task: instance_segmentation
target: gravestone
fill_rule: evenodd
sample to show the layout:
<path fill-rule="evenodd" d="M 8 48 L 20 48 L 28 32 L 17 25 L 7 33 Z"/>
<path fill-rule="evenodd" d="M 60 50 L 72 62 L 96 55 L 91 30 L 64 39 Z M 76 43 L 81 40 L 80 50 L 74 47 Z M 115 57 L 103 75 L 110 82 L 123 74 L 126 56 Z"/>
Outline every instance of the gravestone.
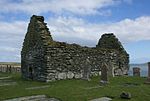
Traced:
<path fill-rule="evenodd" d="M 89 57 L 88 57 L 85 62 L 85 67 L 84 68 L 83 75 L 82 79 L 90 81 L 90 76 L 91 68 L 90 64 Z"/>
<path fill-rule="evenodd" d="M 102 63 L 101 72 L 101 83 L 108 83 L 108 67 L 106 63 Z"/>
<path fill-rule="evenodd" d="M 150 80 L 150 62 L 148 62 L 148 77 Z"/>
<path fill-rule="evenodd" d="M 134 67 L 133 70 L 133 76 L 139 76 L 140 78 L 140 68 L 138 67 Z"/>
<path fill-rule="evenodd" d="M 145 83 L 148 84 L 150 84 L 150 62 L 148 62 L 148 75 L 147 79 Z"/>

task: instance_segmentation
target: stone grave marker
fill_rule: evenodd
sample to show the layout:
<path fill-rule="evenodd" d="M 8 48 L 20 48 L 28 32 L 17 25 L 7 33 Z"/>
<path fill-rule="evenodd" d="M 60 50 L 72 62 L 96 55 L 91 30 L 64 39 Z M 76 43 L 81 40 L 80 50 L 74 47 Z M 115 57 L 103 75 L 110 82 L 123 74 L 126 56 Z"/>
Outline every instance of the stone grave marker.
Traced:
<path fill-rule="evenodd" d="M 150 62 L 148 62 L 148 76 L 146 81 L 145 82 L 146 84 L 150 84 Z"/>
<path fill-rule="evenodd" d="M 89 58 L 87 58 L 85 62 L 85 67 L 84 68 L 83 75 L 82 79 L 90 81 L 90 76 L 91 68 Z"/>
<path fill-rule="evenodd" d="M 148 77 L 150 81 L 150 62 L 148 62 Z"/>
<path fill-rule="evenodd" d="M 106 63 L 102 63 L 101 72 L 101 83 L 108 83 L 108 67 Z"/>
<path fill-rule="evenodd" d="M 133 76 L 139 76 L 140 78 L 140 68 L 138 67 L 134 67 L 133 70 Z"/>

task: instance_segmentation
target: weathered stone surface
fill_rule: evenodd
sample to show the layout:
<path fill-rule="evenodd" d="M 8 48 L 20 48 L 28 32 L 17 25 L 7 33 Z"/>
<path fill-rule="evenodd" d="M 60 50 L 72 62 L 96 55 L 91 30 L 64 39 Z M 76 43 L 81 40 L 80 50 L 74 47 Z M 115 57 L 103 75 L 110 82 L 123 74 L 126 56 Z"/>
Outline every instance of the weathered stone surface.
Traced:
<path fill-rule="evenodd" d="M 119 76 L 120 75 L 122 75 L 122 70 L 118 68 L 119 69 L 115 69 L 115 74 Z"/>
<path fill-rule="evenodd" d="M 111 101 L 113 99 L 106 97 L 102 97 L 100 98 L 99 98 L 91 100 L 89 101 Z"/>
<path fill-rule="evenodd" d="M 124 99 L 131 99 L 131 94 L 127 92 L 122 92 L 120 95 L 121 98 Z"/>
<path fill-rule="evenodd" d="M 47 95 L 37 95 L 35 96 L 29 96 L 17 98 L 5 100 L 3 101 L 61 101 L 59 99 L 53 98 L 49 98 L 45 96 Z"/>
<path fill-rule="evenodd" d="M 150 84 L 150 62 L 148 62 L 148 76 L 146 82 L 145 80 L 145 84 Z"/>
<path fill-rule="evenodd" d="M 104 62 L 103 64 L 102 62 L 101 73 L 101 81 L 99 82 L 106 84 L 104 83 L 108 83 L 108 65 Z"/>
<path fill-rule="evenodd" d="M 150 79 L 150 62 L 148 62 L 148 76 Z"/>
<path fill-rule="evenodd" d="M 70 72 L 67 73 L 67 78 L 72 79 L 74 77 L 74 73 Z"/>
<path fill-rule="evenodd" d="M 111 49 L 115 49 L 120 51 L 121 52 L 126 52 L 122 45 L 121 44 L 121 43 L 116 37 L 113 33 L 108 33 L 110 34 L 104 34 L 102 35 L 100 40 L 99 41 L 97 47 L 102 48 Z"/>
<path fill-rule="evenodd" d="M 118 62 L 117 61 L 118 66 L 113 66 L 114 68 L 113 67 L 114 71 L 114 75 L 126 75 L 128 74 L 129 66 L 129 54 L 126 52 L 121 43 L 116 37 L 113 33 L 109 33 L 107 34 L 103 34 L 99 41 L 97 46 L 95 47 L 99 48 L 110 49 L 114 49 L 118 51 L 119 57 L 117 58 Z"/>
<path fill-rule="evenodd" d="M 75 78 L 78 79 L 83 77 L 84 76 L 80 73 L 75 73 Z"/>
<path fill-rule="evenodd" d="M 94 75 L 98 75 L 101 70 L 101 64 L 102 64 L 104 60 L 108 63 L 108 75 L 114 76 L 115 75 L 122 75 L 127 74 L 128 68 L 128 64 L 129 60 L 128 59 L 128 54 L 124 51 L 126 50 L 120 50 L 124 48 L 123 47 L 114 49 L 107 49 L 107 47 L 101 47 L 101 43 L 102 42 L 98 43 L 97 47 L 89 48 L 91 47 L 83 47 L 79 45 L 75 44 L 68 44 L 64 42 L 58 42 L 53 40 L 49 31 L 49 30 L 44 22 L 44 17 L 40 16 L 36 16 L 34 14 L 31 18 L 28 28 L 28 30 L 24 40 L 23 47 L 21 53 L 21 67 L 22 77 L 28 79 L 43 81 L 51 81 L 63 79 L 78 78 L 82 78 L 88 80 L 90 79 L 90 76 Z M 104 35 L 112 38 L 113 41 L 115 37 L 111 37 L 112 35 L 112 34 L 106 34 Z M 121 69 L 121 72 L 117 74 L 117 69 Z M 108 40 L 107 38 L 104 42 Z"/>
<path fill-rule="evenodd" d="M 85 61 L 85 65 L 83 71 L 83 77 L 82 78 L 89 81 L 90 79 L 91 66 L 91 64 L 89 60 L 89 56 Z"/>
<path fill-rule="evenodd" d="M 140 78 L 140 68 L 138 67 L 134 67 L 133 70 L 133 76 L 139 76 Z"/>
<path fill-rule="evenodd" d="M 66 73 L 59 73 L 58 76 L 58 80 L 65 79 L 66 79 Z"/>
<path fill-rule="evenodd" d="M 21 70 L 21 66 L 19 65 L 17 66 L 4 64 L 0 64 L 0 72 L 6 72 L 11 73 L 20 72 Z"/>

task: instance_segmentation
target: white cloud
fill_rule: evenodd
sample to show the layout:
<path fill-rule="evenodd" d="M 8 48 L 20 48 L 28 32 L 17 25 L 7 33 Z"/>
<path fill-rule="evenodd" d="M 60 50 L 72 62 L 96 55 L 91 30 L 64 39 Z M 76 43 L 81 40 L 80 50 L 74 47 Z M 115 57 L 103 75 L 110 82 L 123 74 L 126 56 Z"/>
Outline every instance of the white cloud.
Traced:
<path fill-rule="evenodd" d="M 1 0 L 0 3 L 0 8 L 1 6 L 0 12 L 15 12 L 22 11 L 26 13 L 33 14 L 39 14 L 45 12 L 51 11 L 51 12 L 59 14 L 62 13 L 66 12 L 67 11 L 76 14 L 84 15 L 91 14 L 109 15 L 110 14 L 110 10 L 105 10 L 107 11 L 102 10 L 101 12 L 101 9 L 108 6 L 115 5 L 119 3 L 119 1 L 122 2 L 122 0 L 35 0 L 22 0 L 22 2 L 10 2 L 10 0 Z"/>
<path fill-rule="evenodd" d="M 0 24 L 1 28 L 0 26 L 0 54 L 1 58 L 0 56 L 0 61 L 20 61 L 20 57 L 18 57 L 16 56 L 21 54 L 20 53 L 22 45 L 23 40 L 27 29 L 27 24 L 29 23 L 22 21 L 6 22 L 3 21 L 3 23 L 1 20 Z"/>
<path fill-rule="evenodd" d="M 27 26 L 27 23 L 23 21 L 19 21 L 9 22 L 3 22 L 5 21 L 2 22 L 1 20 L 0 24 L 1 28 L 0 26 L 0 32 L 1 34 L 5 33 L 7 33 L 3 35 L 7 36 L 5 35 L 13 35 L 13 36 L 17 35 L 21 35 L 23 32 L 24 34 Z"/>
<path fill-rule="evenodd" d="M 67 17 L 50 18 L 48 21 L 49 27 L 54 37 L 74 37 L 86 40 L 90 40 L 95 41 L 99 39 L 101 34 L 106 33 L 112 32 L 123 42 L 137 41 L 144 40 L 150 40 L 150 33 L 149 35 L 150 30 L 150 26 L 149 21 L 150 23 L 150 17 L 148 16 L 142 16 L 144 17 L 140 17 L 133 20 L 131 19 L 125 19 L 121 21 L 113 23 L 101 24 L 94 24 L 85 22 L 84 20 L 70 17 L 66 18 Z"/>
<path fill-rule="evenodd" d="M 10 51 L 10 52 L 14 51 L 18 51 L 19 53 L 19 50 L 15 50 L 13 50 L 17 48 L 17 49 L 19 48 L 20 49 L 22 45 L 25 34 L 27 30 L 27 24 L 29 23 L 22 21 L 6 22 L 2 22 L 1 20 L 0 24 L 1 28 L 0 26 L 0 40 L 1 38 L 0 43 L 0 48 L 1 48 L 0 50 Z"/>
<path fill-rule="evenodd" d="M 1 48 L 0 46 L 0 52 L 15 52 L 21 50 L 18 48 L 10 47 L 6 46 L 2 46 Z"/>
<path fill-rule="evenodd" d="M 133 0 L 122 0 L 125 2 L 129 4 L 132 4 L 133 2 Z"/>
<path fill-rule="evenodd" d="M 91 44 L 93 45 L 91 46 L 95 46 L 100 37 L 103 33 L 112 32 L 119 38 L 121 42 L 139 41 L 142 40 L 150 40 L 150 33 L 149 35 L 150 29 L 150 23 L 149 25 L 150 20 L 150 16 L 143 16 L 133 20 L 131 19 L 125 19 L 121 21 L 113 23 L 108 23 L 104 24 L 98 23 L 100 24 L 94 24 L 87 22 L 86 22 L 82 19 L 80 19 L 72 17 L 66 17 L 50 18 L 46 21 L 51 32 L 54 39 L 62 39 L 56 41 L 65 41 L 70 40 L 67 42 L 75 41 L 79 43 L 85 41 L 84 44 L 85 45 L 89 45 L 90 42 L 95 42 Z M 0 22 L 0 44 L 1 56 L 4 57 L 8 55 L 9 54 L 8 58 L 10 58 L 10 60 L 14 60 L 12 59 L 14 55 L 16 56 L 20 55 L 20 51 L 22 46 L 22 44 L 25 34 L 27 30 L 27 26 L 28 22 L 20 21 L 16 21 L 12 22 Z M 19 57 L 14 58 L 19 61 L 20 57 Z"/>

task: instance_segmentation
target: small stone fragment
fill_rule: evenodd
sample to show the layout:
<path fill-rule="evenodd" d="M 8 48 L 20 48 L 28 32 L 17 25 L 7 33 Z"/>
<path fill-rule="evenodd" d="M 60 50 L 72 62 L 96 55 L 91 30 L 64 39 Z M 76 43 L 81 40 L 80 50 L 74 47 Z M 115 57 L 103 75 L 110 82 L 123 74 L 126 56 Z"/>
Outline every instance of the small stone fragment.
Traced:
<path fill-rule="evenodd" d="M 127 92 L 122 92 L 120 96 L 122 99 L 131 99 L 131 94 Z"/>

